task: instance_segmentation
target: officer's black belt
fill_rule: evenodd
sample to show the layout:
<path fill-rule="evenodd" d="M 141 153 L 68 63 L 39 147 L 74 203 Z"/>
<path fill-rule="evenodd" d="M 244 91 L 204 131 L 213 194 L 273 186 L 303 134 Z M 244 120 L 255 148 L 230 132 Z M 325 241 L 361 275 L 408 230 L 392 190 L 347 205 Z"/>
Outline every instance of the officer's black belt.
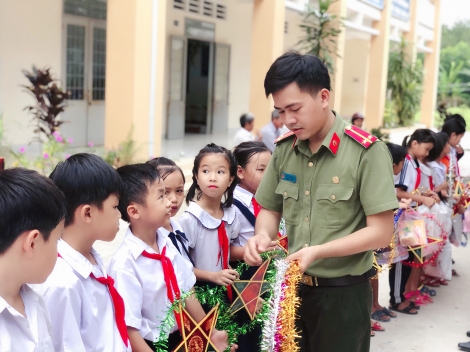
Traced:
<path fill-rule="evenodd" d="M 325 278 L 313 277 L 304 273 L 301 282 L 306 285 L 316 287 L 314 286 L 321 287 L 335 287 L 348 286 L 357 284 L 365 282 L 375 275 L 376 271 L 375 268 L 371 268 L 370 270 L 365 273 L 361 275 L 354 276 L 350 275 L 334 278 Z"/>

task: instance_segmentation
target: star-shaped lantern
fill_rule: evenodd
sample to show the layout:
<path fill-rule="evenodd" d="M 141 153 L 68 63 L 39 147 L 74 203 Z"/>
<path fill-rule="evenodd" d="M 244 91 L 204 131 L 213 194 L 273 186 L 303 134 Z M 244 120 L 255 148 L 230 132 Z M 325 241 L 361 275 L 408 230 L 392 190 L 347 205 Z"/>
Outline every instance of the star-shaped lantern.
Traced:
<path fill-rule="evenodd" d="M 210 344 L 216 352 L 220 351 L 210 343 L 210 337 L 217 321 L 218 313 L 218 305 L 211 309 L 211 311 L 198 323 L 196 323 L 189 313 L 180 305 L 179 310 L 181 313 L 179 314 L 182 338 L 183 340 L 173 352 L 206 352 Z"/>
<path fill-rule="evenodd" d="M 285 252 L 286 256 L 287 255 L 289 254 L 288 249 L 288 239 L 287 235 L 282 235 L 284 236 L 278 237 L 277 243 L 281 250 Z"/>
<path fill-rule="evenodd" d="M 252 277 L 251 280 L 241 280 L 235 281 L 232 285 L 238 296 L 231 305 L 230 310 L 232 314 L 233 314 L 242 309 L 245 308 L 252 320 L 254 319 L 258 302 L 258 298 L 269 289 L 270 285 L 267 281 L 263 281 L 270 262 L 270 259 L 264 262 L 258 269 Z"/>

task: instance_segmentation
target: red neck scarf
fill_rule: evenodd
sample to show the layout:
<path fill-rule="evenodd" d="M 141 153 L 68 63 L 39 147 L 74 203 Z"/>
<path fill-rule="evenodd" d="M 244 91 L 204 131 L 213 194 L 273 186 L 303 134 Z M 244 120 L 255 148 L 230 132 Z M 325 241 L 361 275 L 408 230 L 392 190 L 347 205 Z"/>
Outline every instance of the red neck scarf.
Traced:
<path fill-rule="evenodd" d="M 180 290 L 178 286 L 177 280 L 173 266 L 170 259 L 165 255 L 166 251 L 166 245 L 161 252 L 161 254 L 156 254 L 150 253 L 144 250 L 142 254 L 144 257 L 155 260 L 159 260 L 161 261 L 164 277 L 165 282 L 167 290 L 167 296 L 171 303 L 175 301 L 175 295 L 178 300 L 181 294 Z M 178 326 L 180 331 L 182 331 L 181 326 L 181 320 L 179 314 L 176 312 L 174 312 Z"/>
<path fill-rule="evenodd" d="M 417 171 L 417 177 L 415 185 L 414 190 L 418 189 L 419 186 L 421 181 L 421 171 L 419 167 L 419 163 L 416 164 L 418 165 L 416 169 Z M 415 162 L 410 156 L 408 153 L 406 157 L 410 162 Z"/>
<path fill-rule="evenodd" d="M 128 336 L 127 327 L 125 321 L 125 307 L 124 302 L 122 298 L 116 289 L 114 285 L 114 281 L 112 277 L 108 275 L 107 277 L 96 277 L 92 272 L 89 276 L 96 280 L 100 283 L 107 286 L 109 292 L 111 297 L 114 309 L 116 325 L 123 341 L 126 347 L 128 347 L 129 340 Z M 58 254 L 58 258 L 63 258 L 59 252 Z"/>
<path fill-rule="evenodd" d="M 261 207 L 257 202 L 255 198 L 253 196 L 252 200 L 252 204 L 254 209 L 254 214 L 257 219 L 259 213 L 261 209 Z"/>
<path fill-rule="evenodd" d="M 221 262 L 223 270 L 228 269 L 229 247 L 229 242 L 226 231 L 225 226 L 225 222 L 222 220 L 217 230 L 218 231 L 219 251 L 218 259 L 217 264 Z M 227 292 L 230 303 L 233 297 L 232 292 L 232 288 L 229 284 L 227 287 Z"/>

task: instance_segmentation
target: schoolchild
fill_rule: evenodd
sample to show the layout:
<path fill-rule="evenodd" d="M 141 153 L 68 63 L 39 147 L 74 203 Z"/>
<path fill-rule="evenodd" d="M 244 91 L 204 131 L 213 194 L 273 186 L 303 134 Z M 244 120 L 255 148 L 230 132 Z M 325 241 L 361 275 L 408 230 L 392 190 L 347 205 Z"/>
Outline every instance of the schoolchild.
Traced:
<path fill-rule="evenodd" d="M 64 195 L 50 180 L 34 171 L 21 168 L 6 169 L 0 172 L 0 331 L 0 351 L 22 352 L 27 351 L 54 351 L 50 318 L 43 298 L 31 289 L 27 284 L 42 284 L 53 270 L 57 257 L 57 242 L 62 234 L 66 212 Z"/>
<path fill-rule="evenodd" d="M 160 338 L 163 321 L 171 304 L 184 293 L 190 292 L 195 282 L 191 264 L 181 256 L 169 237 L 158 231 L 159 228 L 169 226 L 171 214 L 171 202 L 165 197 L 165 186 L 155 168 L 147 163 L 122 166 L 117 170 L 124 185 L 119 204 L 123 220 L 130 224 L 123 242 L 114 255 L 109 265 L 109 271 L 115 278 L 117 287 L 122 294 L 126 308 L 126 323 L 131 345 L 134 351 L 154 351 L 154 342 Z M 181 341 L 181 335 L 179 331 L 180 321 L 175 313 L 175 323 L 162 332 L 168 335 L 168 348 L 172 352 Z M 206 314 L 193 294 L 185 300 L 185 308 L 198 323 Z M 219 350 L 227 349 L 227 333 L 215 330 L 210 339 Z"/>
<path fill-rule="evenodd" d="M 118 231 L 121 214 L 117 208 L 122 184 L 117 171 L 96 155 L 83 153 L 74 155 L 56 166 L 50 177 L 66 196 L 67 213 L 63 235 L 58 244 L 58 259 L 52 273 L 40 288 L 46 301 L 52 320 L 54 348 L 58 351 L 105 351 L 114 352 L 129 351 L 130 347 L 124 319 L 124 304 L 114 284 L 113 278 L 107 274 L 102 258 L 92 245 L 98 240 L 112 242 Z"/>
<path fill-rule="evenodd" d="M 188 248 L 188 240 L 180 224 L 175 218 L 183 203 L 185 198 L 184 193 L 185 177 L 183 172 L 179 166 L 177 166 L 175 162 L 165 157 L 157 157 L 146 162 L 156 168 L 165 185 L 165 194 L 167 198 L 171 203 L 171 216 L 169 225 L 158 230 L 163 233 L 163 235 L 168 236 L 180 254 L 194 266 L 193 262 L 189 255 Z"/>

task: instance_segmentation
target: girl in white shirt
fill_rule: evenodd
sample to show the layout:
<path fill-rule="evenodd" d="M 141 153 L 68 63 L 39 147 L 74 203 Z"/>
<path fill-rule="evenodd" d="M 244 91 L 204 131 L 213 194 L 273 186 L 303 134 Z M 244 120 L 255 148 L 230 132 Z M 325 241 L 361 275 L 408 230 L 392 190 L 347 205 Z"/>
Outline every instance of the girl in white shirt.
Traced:
<path fill-rule="evenodd" d="M 165 194 L 167 198 L 171 203 L 171 216 L 169 226 L 161 227 L 158 231 L 165 236 L 169 237 L 171 241 L 181 255 L 194 266 L 193 262 L 189 255 L 188 248 L 188 240 L 180 224 L 174 219 L 183 204 L 184 198 L 184 191 L 185 179 L 184 174 L 180 167 L 173 161 L 164 157 L 158 157 L 146 162 L 154 167 L 158 172 L 165 185 Z"/>
<path fill-rule="evenodd" d="M 180 223 L 189 240 L 190 256 L 194 263 L 194 273 L 198 281 L 197 285 L 205 285 L 209 284 L 226 286 L 229 300 L 233 299 L 231 285 L 238 277 L 237 271 L 229 269 L 230 251 L 230 245 L 239 240 L 240 224 L 233 205 L 233 192 L 237 182 L 237 163 L 233 155 L 229 150 L 211 143 L 201 149 L 194 162 L 192 184 L 185 199 L 189 206 L 180 219 Z"/>

